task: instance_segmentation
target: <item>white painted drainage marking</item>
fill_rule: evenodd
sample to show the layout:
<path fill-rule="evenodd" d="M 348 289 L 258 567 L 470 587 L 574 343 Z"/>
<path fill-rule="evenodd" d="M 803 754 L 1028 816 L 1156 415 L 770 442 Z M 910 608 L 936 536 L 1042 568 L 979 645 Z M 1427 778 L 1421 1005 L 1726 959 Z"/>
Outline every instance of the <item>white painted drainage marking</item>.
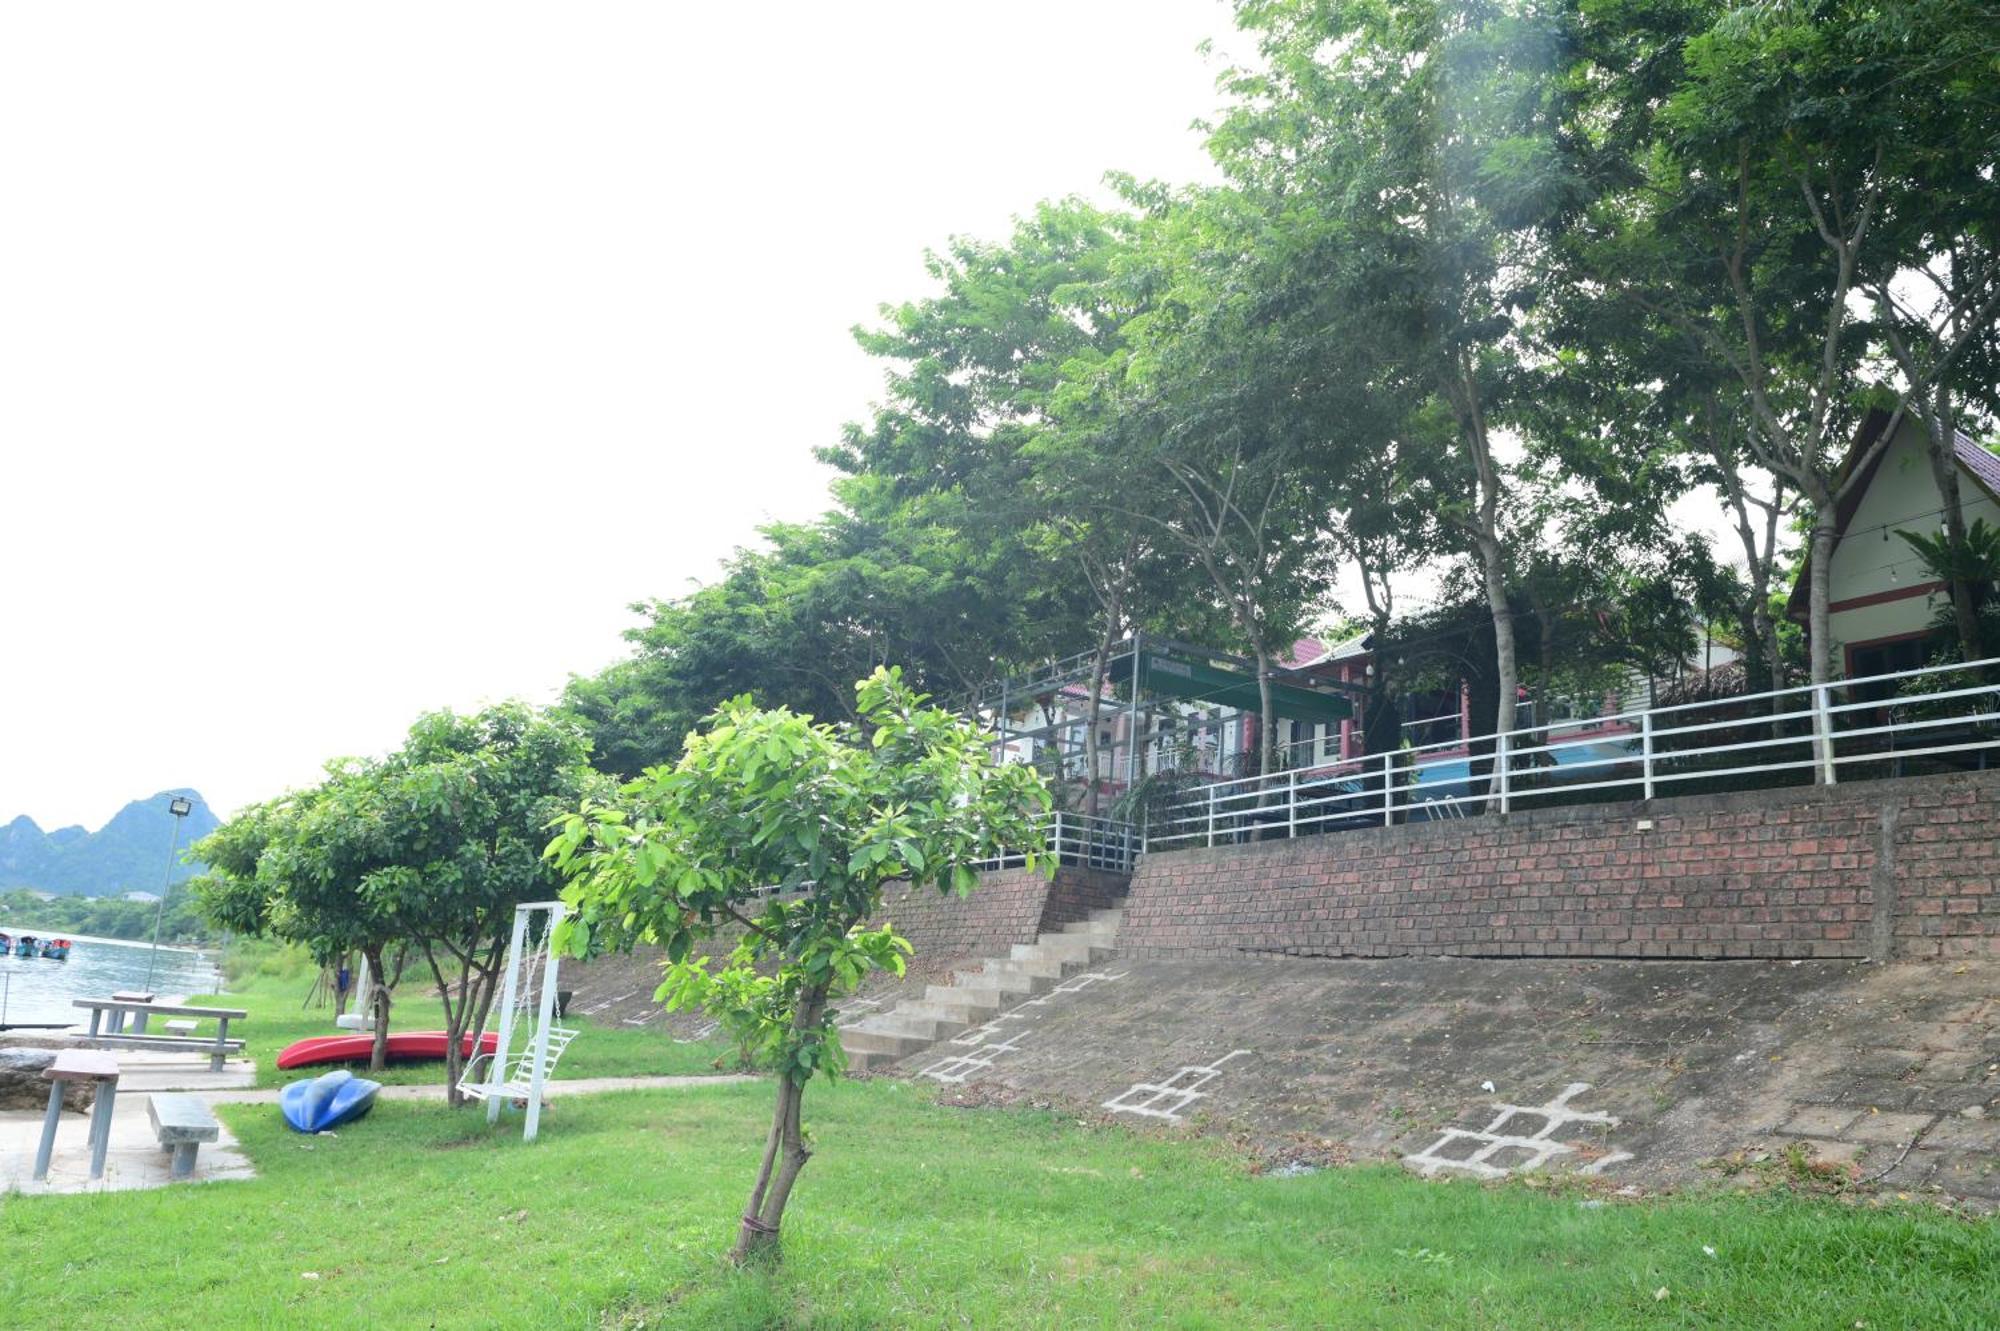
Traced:
<path fill-rule="evenodd" d="M 1237 1049 L 1205 1066 L 1183 1066 L 1161 1083 L 1138 1083 L 1102 1105 L 1110 1111 L 1174 1121 L 1178 1121 L 1183 1110 L 1208 1094 L 1202 1088 L 1222 1075 L 1223 1065 L 1237 1057 L 1252 1054 L 1251 1050 Z"/>
<path fill-rule="evenodd" d="M 1027 1020 L 1026 1015 L 1015 1009 L 999 1014 L 980 1026 L 969 1028 L 950 1038 L 948 1043 L 954 1046 L 971 1047 L 983 1045 L 1001 1038 L 1000 1024 L 1004 1022 L 1018 1022 Z"/>
<path fill-rule="evenodd" d="M 1054 987 L 1044 995 L 1026 1000 L 1020 1007 L 1043 1006 L 1058 996 L 1078 992 L 1097 983 L 1109 982 L 1124 978 L 1129 972 L 1112 973 L 1086 972 L 1073 977 Z"/>
<path fill-rule="evenodd" d="M 1581 1122 L 1615 1128 L 1621 1123 L 1617 1117 L 1602 1113 L 1568 1109 L 1568 1101 L 1590 1088 L 1588 1083 L 1573 1083 L 1542 1106 L 1527 1107 L 1495 1102 L 1496 1116 L 1483 1131 L 1446 1128 L 1438 1140 L 1420 1152 L 1404 1157 L 1404 1163 L 1429 1178 L 1444 1170 L 1458 1170 L 1490 1180 L 1540 1168 L 1555 1156 L 1571 1153 L 1576 1148 L 1553 1139 L 1555 1132 Z M 1506 1124 L 1517 1115 L 1541 1117 L 1542 1127 L 1530 1135 L 1505 1132 Z M 1600 1174 L 1609 1166 L 1634 1158 L 1629 1152 L 1611 1152 L 1580 1171 L 1587 1174 Z M 1437 1153 L 1458 1141 L 1470 1139 L 1480 1144 L 1466 1158 L 1445 1158 Z M 1506 1167 L 1489 1163 L 1493 1156 L 1510 1149 L 1527 1153 L 1529 1159 Z"/>
<path fill-rule="evenodd" d="M 975 1051 L 947 1058 L 921 1071 L 919 1075 L 952 1084 L 961 1084 L 979 1073 L 989 1070 L 1000 1056 L 1019 1050 L 1018 1042 L 1029 1032 L 1014 1026 L 1004 1033 L 1001 1024 L 1026 1022 L 1031 1015 L 1022 1009 L 1043 1006 L 1059 995 L 1072 994 L 1095 984 L 1121 979 L 1128 971 L 1114 974 L 1087 972 L 1070 978 L 1039 997 L 1029 999 L 975 1027 L 969 1028 L 950 1038 L 949 1046 Z"/>
<path fill-rule="evenodd" d="M 1017 1051 L 1019 1042 L 1031 1032 L 1021 1031 L 1007 1040 L 988 1043 L 969 1054 L 950 1057 L 923 1070 L 920 1075 L 948 1084 L 962 1084 L 973 1076 L 990 1069 L 1000 1056 Z"/>

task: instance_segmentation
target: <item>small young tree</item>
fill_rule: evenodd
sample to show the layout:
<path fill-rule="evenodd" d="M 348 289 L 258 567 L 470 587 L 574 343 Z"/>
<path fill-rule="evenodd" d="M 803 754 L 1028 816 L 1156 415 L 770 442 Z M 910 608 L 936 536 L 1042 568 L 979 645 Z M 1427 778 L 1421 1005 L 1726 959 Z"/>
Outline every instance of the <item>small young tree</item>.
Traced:
<path fill-rule="evenodd" d="M 759 710 L 744 697 L 725 703 L 689 741 L 678 764 L 651 769 L 608 803 L 591 802 L 560 820 L 548 856 L 571 880 L 564 896 L 578 910 L 557 941 L 578 956 L 592 944 L 660 943 L 669 961 L 657 997 L 675 1010 L 699 1006 L 721 1021 L 778 1079 L 778 1094 L 759 1173 L 746 1205 L 733 1260 L 777 1244 L 785 1204 L 810 1153 L 800 1113 L 803 1089 L 817 1072 L 837 1076 L 845 1064 L 832 1005 L 876 969 L 900 974 L 909 945 L 888 925 L 864 927 L 880 914 L 884 885 L 899 879 L 963 895 L 976 885 L 975 865 L 1006 847 L 1032 852 L 1040 834 L 1032 819 L 1050 805 L 1046 786 L 1029 767 L 994 762 L 988 737 L 910 690 L 896 669 L 879 670 L 857 685 L 857 721 L 825 725 L 785 709 Z M 732 928 L 741 936 L 722 965 L 695 953 L 698 944 Z"/>

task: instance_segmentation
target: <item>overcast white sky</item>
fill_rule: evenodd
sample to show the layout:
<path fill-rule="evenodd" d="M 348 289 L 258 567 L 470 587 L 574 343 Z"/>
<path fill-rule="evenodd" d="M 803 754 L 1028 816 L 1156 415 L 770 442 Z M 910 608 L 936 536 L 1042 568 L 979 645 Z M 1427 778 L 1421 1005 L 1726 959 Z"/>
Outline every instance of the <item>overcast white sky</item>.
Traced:
<path fill-rule="evenodd" d="M 0 7 L 0 600 L 0 817 L 97 826 L 129 799 L 186 783 L 224 811 L 314 779 L 323 758 L 390 748 L 420 709 L 516 695 L 538 700 L 622 654 L 629 601 L 682 592 L 765 520 L 818 512 L 826 479 L 808 452 L 866 409 L 881 379 L 847 336 L 881 301 L 922 294 L 921 251 L 956 233 L 995 235 L 1039 198 L 1094 190 L 1107 167 L 1181 181 L 1207 173 L 1192 120 L 1212 110 L 1218 59 L 1196 52 L 1204 36 L 1229 49 L 1228 7 L 1218 0 L 871 0 L 847 5 L 153 4 Z"/>

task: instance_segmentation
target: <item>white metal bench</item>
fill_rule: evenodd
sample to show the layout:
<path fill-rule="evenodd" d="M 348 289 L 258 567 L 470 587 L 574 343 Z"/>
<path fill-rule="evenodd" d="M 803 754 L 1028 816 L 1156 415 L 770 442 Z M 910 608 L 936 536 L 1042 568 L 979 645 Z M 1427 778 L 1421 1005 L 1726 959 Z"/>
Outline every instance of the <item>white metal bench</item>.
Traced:
<path fill-rule="evenodd" d="M 490 1079 L 491 1065 L 494 1055 L 482 1052 L 473 1058 L 462 1073 L 459 1090 L 465 1095 L 483 1101 L 491 1097 L 502 1099 L 525 1099 L 529 1096 L 533 1074 L 534 1049 L 532 1043 L 512 1059 L 501 1082 L 496 1085 Z M 577 1034 L 577 1030 L 550 1025 L 548 1029 L 546 1061 L 541 1074 L 545 1081 L 552 1076 L 564 1050 Z"/>
<path fill-rule="evenodd" d="M 149 1096 L 149 1117 L 161 1147 L 172 1150 L 171 1178 L 181 1180 L 191 1178 L 199 1145 L 214 1142 L 219 1138 L 220 1126 L 205 1102 L 195 1095 L 182 1093 L 154 1093 Z"/>

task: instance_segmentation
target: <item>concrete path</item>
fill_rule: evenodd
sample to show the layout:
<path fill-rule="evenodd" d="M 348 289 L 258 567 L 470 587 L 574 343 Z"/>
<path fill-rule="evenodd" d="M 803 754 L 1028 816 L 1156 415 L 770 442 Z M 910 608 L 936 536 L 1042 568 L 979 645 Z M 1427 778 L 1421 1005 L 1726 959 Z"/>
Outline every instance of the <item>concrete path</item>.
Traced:
<path fill-rule="evenodd" d="M 677 1089 L 756 1081 L 760 1078 L 742 1074 L 696 1075 L 586 1078 L 550 1081 L 544 1090 L 547 1098 L 628 1090 Z M 446 1087 L 440 1082 L 384 1086 L 377 1097 L 383 1100 L 418 1101 L 445 1099 Z M 267 1088 L 221 1090 L 205 1094 L 203 1098 L 211 1104 L 276 1104 L 281 1091 Z"/>

